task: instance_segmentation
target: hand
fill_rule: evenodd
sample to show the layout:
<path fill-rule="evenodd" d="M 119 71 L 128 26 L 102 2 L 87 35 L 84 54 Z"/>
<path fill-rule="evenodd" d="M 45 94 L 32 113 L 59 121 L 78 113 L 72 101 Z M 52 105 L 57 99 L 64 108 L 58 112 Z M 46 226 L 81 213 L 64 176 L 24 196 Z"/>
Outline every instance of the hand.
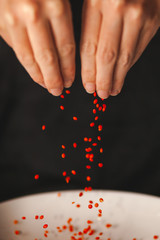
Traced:
<path fill-rule="evenodd" d="M 64 87 L 70 87 L 74 81 L 75 71 L 75 44 L 73 32 L 72 19 L 70 5 L 68 0 L 0 0 L 0 34 L 13 49 L 21 63 L 25 68 L 35 82 L 48 89 L 49 92 L 56 96 L 60 95 Z"/>
<path fill-rule="evenodd" d="M 114 96 L 121 92 L 126 74 L 139 58 L 150 41 L 156 33 L 160 25 L 160 0 L 85 0 L 84 2 L 82 18 L 82 26 L 81 47 L 82 79 L 84 87 L 88 93 L 93 93 L 96 89 L 99 97 L 106 98 L 110 95 Z"/>

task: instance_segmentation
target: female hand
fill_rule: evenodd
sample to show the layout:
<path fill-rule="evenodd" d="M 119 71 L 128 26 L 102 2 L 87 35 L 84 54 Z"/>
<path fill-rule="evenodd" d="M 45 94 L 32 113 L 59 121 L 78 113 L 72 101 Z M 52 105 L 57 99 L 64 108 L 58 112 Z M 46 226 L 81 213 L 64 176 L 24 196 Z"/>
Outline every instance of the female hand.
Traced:
<path fill-rule="evenodd" d="M 22 65 L 23 65 L 34 81 L 46 88 L 47 88 L 50 93 L 56 96 L 60 95 L 64 87 L 70 87 L 74 81 L 75 71 L 75 44 L 73 32 L 72 19 L 70 5 L 68 0 L 0 0 L 0 34 L 13 49 Z"/>
<path fill-rule="evenodd" d="M 84 87 L 88 93 L 93 93 L 96 89 L 99 97 L 106 98 L 110 95 L 114 96 L 121 92 L 125 77 L 129 70 L 139 58 L 150 41 L 156 33 L 160 25 L 160 0 L 84 0 L 82 20 L 81 52 L 82 72 L 82 79 Z"/>

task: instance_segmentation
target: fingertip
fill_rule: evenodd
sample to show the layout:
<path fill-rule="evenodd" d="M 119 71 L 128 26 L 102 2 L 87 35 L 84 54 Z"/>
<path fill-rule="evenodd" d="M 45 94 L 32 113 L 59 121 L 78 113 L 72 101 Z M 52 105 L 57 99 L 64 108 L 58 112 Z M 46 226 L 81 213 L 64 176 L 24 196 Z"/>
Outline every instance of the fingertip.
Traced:
<path fill-rule="evenodd" d="M 112 89 L 110 95 L 113 96 L 117 96 L 120 92 L 120 90 L 113 89 L 113 91 Z"/>
<path fill-rule="evenodd" d="M 54 96 L 60 96 L 62 93 L 62 89 L 56 88 L 55 89 L 51 89 L 49 92 Z"/>
<path fill-rule="evenodd" d="M 95 84 L 93 83 L 86 83 L 85 85 L 85 89 L 87 93 L 92 94 L 95 92 L 96 88 Z"/>
<path fill-rule="evenodd" d="M 99 97 L 103 99 L 107 99 L 109 96 L 109 92 L 104 90 L 98 90 L 97 93 Z"/>

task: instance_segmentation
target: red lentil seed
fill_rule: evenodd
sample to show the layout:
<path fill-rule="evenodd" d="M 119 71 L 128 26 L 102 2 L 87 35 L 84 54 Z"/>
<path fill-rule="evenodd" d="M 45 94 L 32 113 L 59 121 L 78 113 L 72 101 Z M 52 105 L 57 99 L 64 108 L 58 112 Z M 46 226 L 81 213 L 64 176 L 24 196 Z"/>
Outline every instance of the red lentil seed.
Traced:
<path fill-rule="evenodd" d="M 62 149 L 65 149 L 66 148 L 65 145 L 62 145 Z"/>
<path fill-rule="evenodd" d="M 70 172 L 74 175 L 76 175 L 76 171 L 74 170 L 73 170 Z"/>
<path fill-rule="evenodd" d="M 96 114 L 96 109 L 93 109 L 93 114 Z"/>
<path fill-rule="evenodd" d="M 35 180 L 38 180 L 39 179 L 39 175 L 37 174 L 34 176 Z"/>
<path fill-rule="evenodd" d="M 73 147 L 76 148 L 77 148 L 77 143 L 73 143 Z"/>
<path fill-rule="evenodd" d="M 48 237 L 49 236 L 45 233 L 44 232 L 44 237 Z"/>
<path fill-rule="evenodd" d="M 40 219 L 44 219 L 44 215 L 42 215 L 41 214 Z"/>
<path fill-rule="evenodd" d="M 69 231 L 72 232 L 74 231 L 73 225 L 70 225 L 69 227 Z"/>
<path fill-rule="evenodd" d="M 102 202 L 105 200 L 102 198 L 100 198 L 99 201 Z"/>
<path fill-rule="evenodd" d="M 97 104 L 98 100 L 96 98 L 93 102 L 93 104 Z"/>
<path fill-rule="evenodd" d="M 63 159 L 64 159 L 66 155 L 64 154 L 66 153 L 62 153 L 62 155 L 61 155 Z"/>
<path fill-rule="evenodd" d="M 18 220 L 14 220 L 13 222 L 15 225 L 18 224 Z"/>
<path fill-rule="evenodd" d="M 96 107 L 99 108 L 99 104 L 96 104 Z"/>
<path fill-rule="evenodd" d="M 87 142 L 88 140 L 87 136 L 86 138 L 85 136 L 84 141 Z"/>
<path fill-rule="evenodd" d="M 99 237 L 95 237 L 96 240 L 99 240 L 101 238 Z"/>
<path fill-rule="evenodd" d="M 69 183 L 70 181 L 70 177 L 68 175 L 65 179 L 66 183 Z"/>
<path fill-rule="evenodd" d="M 45 125 L 42 125 L 42 129 L 43 131 L 47 128 L 46 127 Z"/>
<path fill-rule="evenodd" d="M 61 197 L 61 193 L 60 192 L 56 194 L 58 195 L 56 196 Z"/>
<path fill-rule="evenodd" d="M 100 212 L 98 213 L 102 213 L 102 210 L 101 209 L 97 210 Z"/>
<path fill-rule="evenodd" d="M 93 201 L 91 200 L 88 202 L 91 204 L 93 204 Z"/>
<path fill-rule="evenodd" d="M 68 175 L 67 174 L 67 172 L 65 171 L 61 174 L 64 176 Z"/>
<path fill-rule="evenodd" d="M 66 94 L 70 94 L 70 91 L 68 90 L 66 90 Z"/>
<path fill-rule="evenodd" d="M 79 197 L 82 197 L 83 196 L 83 192 L 80 192 L 79 195 Z"/>
<path fill-rule="evenodd" d="M 103 167 L 103 163 L 98 163 L 98 165 L 101 169 Z"/>
<path fill-rule="evenodd" d="M 98 127 L 98 131 L 102 131 L 103 128 L 102 125 L 99 125 Z"/>
<path fill-rule="evenodd" d="M 74 121 L 77 121 L 78 119 L 75 115 L 73 118 Z"/>
<path fill-rule="evenodd" d="M 92 146 L 97 146 L 97 143 L 93 143 Z"/>
<path fill-rule="evenodd" d="M 154 235 L 153 237 L 154 239 L 158 239 L 160 237 L 158 235 Z"/>
<path fill-rule="evenodd" d="M 94 206 L 97 208 L 99 206 L 98 202 L 97 204 L 96 202 Z"/>
<path fill-rule="evenodd" d="M 99 136 L 97 137 L 98 141 L 101 141 L 101 137 Z"/>
<path fill-rule="evenodd" d="M 100 236 L 103 235 L 103 232 L 100 232 L 99 234 Z"/>
<path fill-rule="evenodd" d="M 100 153 L 103 153 L 103 148 L 100 148 Z"/>
<path fill-rule="evenodd" d="M 87 170 L 88 169 L 91 169 L 91 166 L 90 165 L 86 165 Z"/>
<path fill-rule="evenodd" d="M 90 185 L 88 188 L 88 191 L 92 191 L 92 187 Z"/>
<path fill-rule="evenodd" d="M 91 177 L 89 176 L 87 176 L 86 179 L 87 181 L 91 181 Z"/>
<path fill-rule="evenodd" d="M 44 224 L 43 227 L 44 229 L 48 228 L 48 224 Z"/>
<path fill-rule="evenodd" d="M 68 225 L 69 224 L 71 223 L 73 219 L 71 218 L 70 217 L 67 221 Z"/>
<path fill-rule="evenodd" d="M 90 148 L 86 148 L 85 151 L 87 152 L 91 152 L 92 150 L 92 148 L 88 147 Z"/>
<path fill-rule="evenodd" d="M 64 95 L 62 94 L 59 96 L 63 99 L 64 99 Z"/>
<path fill-rule="evenodd" d="M 93 207 L 92 204 L 89 204 L 88 207 L 90 209 L 94 208 Z"/>
<path fill-rule="evenodd" d="M 80 208 L 80 204 L 77 204 L 76 207 L 79 208 Z"/>
<path fill-rule="evenodd" d="M 20 231 L 19 230 L 15 230 L 14 233 L 15 235 L 19 235 L 20 233 Z"/>
<path fill-rule="evenodd" d="M 67 229 L 67 227 L 68 226 L 64 225 L 62 227 L 63 230 Z"/>
<path fill-rule="evenodd" d="M 90 127 L 94 127 L 95 125 L 95 123 L 93 121 L 91 124 L 90 122 Z"/>
<path fill-rule="evenodd" d="M 88 235 L 90 235 L 90 236 L 94 234 L 96 232 L 93 230 L 91 230 Z"/>
<path fill-rule="evenodd" d="M 91 142 L 92 140 L 92 138 L 89 138 L 88 141 Z"/>
<path fill-rule="evenodd" d="M 88 220 L 87 219 L 87 224 L 92 224 L 93 222 L 94 221 Z"/>
<path fill-rule="evenodd" d="M 60 108 L 62 110 L 64 110 L 64 106 L 61 105 Z"/>
<path fill-rule="evenodd" d="M 35 215 L 35 220 L 38 220 L 39 218 L 39 216 L 37 215 Z"/>
<path fill-rule="evenodd" d="M 78 232 L 78 235 L 82 235 L 83 233 L 82 232 Z"/>
<path fill-rule="evenodd" d="M 72 202 L 72 204 L 75 204 L 75 202 Z"/>
<path fill-rule="evenodd" d="M 112 227 L 112 224 L 106 224 L 106 228 L 108 228 Z"/>
<path fill-rule="evenodd" d="M 98 217 L 102 217 L 102 214 L 100 213 L 99 212 Z"/>
<path fill-rule="evenodd" d="M 22 220 L 26 220 L 26 217 L 24 216 L 23 215 Z"/>
<path fill-rule="evenodd" d="M 95 98 L 97 96 L 96 92 L 94 92 L 93 95 Z"/>
<path fill-rule="evenodd" d="M 95 119 L 96 122 L 98 120 L 98 116 L 96 116 Z"/>

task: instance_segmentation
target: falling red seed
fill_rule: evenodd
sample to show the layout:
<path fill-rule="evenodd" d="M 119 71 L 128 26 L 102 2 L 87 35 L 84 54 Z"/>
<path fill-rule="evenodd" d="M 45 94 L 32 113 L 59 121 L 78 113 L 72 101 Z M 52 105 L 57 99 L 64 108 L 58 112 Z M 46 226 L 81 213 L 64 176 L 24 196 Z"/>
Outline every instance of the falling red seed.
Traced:
<path fill-rule="evenodd" d="M 65 145 L 62 145 L 62 149 L 65 149 L 66 148 Z"/>
<path fill-rule="evenodd" d="M 75 121 L 79 120 L 78 119 L 78 118 L 74 116 L 73 119 Z"/>
<path fill-rule="evenodd" d="M 69 226 L 69 231 L 72 232 L 74 231 L 74 229 L 72 225 Z"/>
<path fill-rule="evenodd" d="M 48 228 L 48 224 L 44 224 L 43 227 L 44 229 Z"/>
<path fill-rule="evenodd" d="M 82 197 L 83 196 L 83 192 L 80 192 L 79 195 L 79 197 Z"/>
<path fill-rule="evenodd" d="M 68 90 L 66 90 L 66 94 L 70 94 L 70 91 Z"/>
<path fill-rule="evenodd" d="M 87 136 L 86 138 L 85 136 L 84 141 L 87 142 L 88 140 Z"/>
<path fill-rule="evenodd" d="M 91 204 L 93 204 L 93 201 L 91 200 L 88 202 Z"/>
<path fill-rule="evenodd" d="M 100 213 L 99 212 L 98 217 L 102 217 L 102 214 Z"/>
<path fill-rule="evenodd" d="M 92 187 L 90 185 L 88 188 L 88 191 L 92 191 Z"/>
<path fill-rule="evenodd" d="M 92 138 L 89 138 L 88 141 L 91 142 L 92 140 Z"/>
<path fill-rule="evenodd" d="M 64 95 L 62 94 L 59 96 L 63 99 L 64 99 Z"/>
<path fill-rule="evenodd" d="M 102 125 L 99 125 L 98 127 L 98 131 L 102 131 L 103 128 Z"/>
<path fill-rule="evenodd" d="M 61 174 L 64 176 L 68 175 L 67 174 L 67 172 L 65 171 Z"/>
<path fill-rule="evenodd" d="M 62 155 L 62 158 L 65 158 L 65 153 L 62 153 L 61 157 Z"/>
<path fill-rule="evenodd" d="M 96 107 L 99 108 L 99 104 L 96 104 Z"/>
<path fill-rule="evenodd" d="M 103 148 L 100 148 L 100 153 L 103 153 Z"/>
<path fill-rule="evenodd" d="M 14 233 L 15 235 L 19 235 L 20 233 L 20 231 L 19 230 L 15 230 Z"/>
<path fill-rule="evenodd" d="M 42 129 L 43 131 L 47 128 L 46 127 L 45 125 L 42 125 Z"/>
<path fill-rule="evenodd" d="M 94 127 L 95 125 L 95 123 L 93 121 L 91 124 L 90 122 L 90 127 Z"/>
<path fill-rule="evenodd" d="M 44 215 L 42 215 L 41 214 L 40 219 L 44 219 Z"/>
<path fill-rule="evenodd" d="M 95 119 L 96 122 L 98 120 L 98 116 L 96 116 Z"/>
<path fill-rule="evenodd" d="M 103 167 L 103 163 L 98 163 L 98 165 L 101 169 Z"/>
<path fill-rule="evenodd" d="M 96 109 L 93 109 L 93 114 L 96 114 Z"/>
<path fill-rule="evenodd" d="M 97 204 L 96 202 L 94 206 L 97 208 L 99 206 L 98 202 Z"/>
<path fill-rule="evenodd" d="M 38 215 L 35 215 L 35 216 L 36 221 L 39 217 Z"/>
<path fill-rule="evenodd" d="M 27 218 L 24 216 L 23 215 L 22 220 L 25 220 Z"/>
<path fill-rule="evenodd" d="M 86 148 L 85 151 L 87 152 L 91 152 L 92 150 L 92 148 L 88 147 L 90 148 Z"/>
<path fill-rule="evenodd" d="M 101 105 L 98 110 L 101 111 L 102 109 Z"/>
<path fill-rule="evenodd" d="M 14 220 L 13 222 L 15 225 L 18 224 L 18 220 Z"/>
<path fill-rule="evenodd" d="M 67 227 L 68 226 L 64 225 L 63 224 L 62 229 L 66 230 L 64 229 L 67 229 Z"/>
<path fill-rule="evenodd" d="M 97 143 L 93 143 L 92 146 L 97 146 Z"/>
<path fill-rule="evenodd" d="M 76 175 L 76 171 L 74 170 L 73 170 L 70 172 L 74 175 Z"/>
<path fill-rule="evenodd" d="M 37 174 L 34 176 L 35 180 L 38 180 L 39 179 L 39 175 Z"/>
<path fill-rule="evenodd" d="M 99 136 L 96 138 L 100 141 L 101 141 L 101 137 Z"/>
<path fill-rule="evenodd" d="M 93 104 L 97 104 L 98 100 L 96 98 L 93 102 Z"/>
<path fill-rule="evenodd" d="M 77 204 L 76 207 L 79 208 L 80 208 L 80 204 Z"/>
<path fill-rule="evenodd" d="M 65 179 L 66 183 L 69 183 L 70 179 L 70 177 L 68 175 Z"/>
<path fill-rule="evenodd" d="M 95 98 L 97 96 L 96 92 L 94 92 L 93 95 Z"/>
<path fill-rule="evenodd" d="M 101 209 L 97 210 L 100 212 L 98 213 L 102 213 L 102 210 Z"/>
<path fill-rule="evenodd" d="M 87 181 L 91 181 L 91 177 L 89 176 L 87 176 L 86 179 Z"/>
<path fill-rule="evenodd" d="M 89 209 L 92 209 L 93 207 L 90 203 L 88 206 Z"/>
<path fill-rule="evenodd" d="M 88 169 L 91 169 L 91 166 L 90 165 L 86 165 L 87 170 Z"/>
<path fill-rule="evenodd" d="M 92 230 L 88 233 L 89 236 L 90 234 L 90 236 L 94 234 L 95 232 L 96 231 Z"/>
<path fill-rule="evenodd" d="M 45 233 L 44 232 L 44 237 L 48 237 L 49 236 Z"/>
<path fill-rule="evenodd" d="M 73 147 L 76 148 L 77 147 L 77 143 L 73 143 Z"/>
<path fill-rule="evenodd" d="M 64 106 L 61 105 L 60 108 L 62 110 L 64 110 Z"/>

